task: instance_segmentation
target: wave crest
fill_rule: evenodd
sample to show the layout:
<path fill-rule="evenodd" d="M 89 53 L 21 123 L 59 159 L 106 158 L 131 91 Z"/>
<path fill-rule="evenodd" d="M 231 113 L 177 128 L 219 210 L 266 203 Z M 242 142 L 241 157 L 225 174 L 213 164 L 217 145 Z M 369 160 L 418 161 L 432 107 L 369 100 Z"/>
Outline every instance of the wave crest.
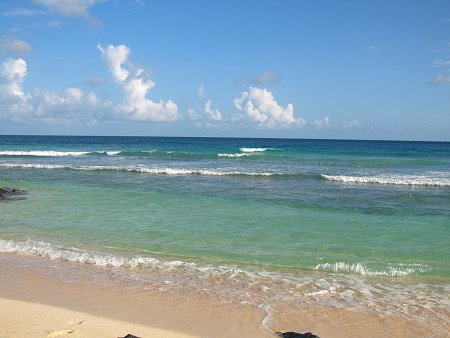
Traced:
<path fill-rule="evenodd" d="M 161 168 L 138 166 L 77 166 L 50 164 L 14 163 L 0 163 L 0 168 L 44 169 L 65 169 L 91 171 L 117 171 L 132 172 L 153 174 L 176 175 L 194 175 L 217 176 L 270 176 L 277 175 L 276 173 L 266 172 L 255 172 L 233 171 L 210 169 L 199 169 L 177 168 Z"/>
<path fill-rule="evenodd" d="M 379 184 L 402 185 L 427 186 L 450 187 L 450 178 L 444 177 L 440 177 L 439 175 L 433 176 L 405 175 L 390 175 L 368 176 L 358 176 L 336 175 L 331 175 L 321 174 L 321 177 L 329 181 L 333 181 L 345 183 L 362 183 Z"/>
<path fill-rule="evenodd" d="M 55 151 L 48 150 L 44 151 L 0 151 L 0 156 L 25 156 L 48 157 L 55 157 L 74 156 L 97 155 L 107 155 L 111 156 L 118 155 L 121 151 L 96 151 L 92 152 L 82 151 Z"/>
<path fill-rule="evenodd" d="M 240 150 L 242 153 L 247 153 L 260 152 L 264 152 L 270 148 L 249 148 L 244 147 L 240 148 Z"/>
<path fill-rule="evenodd" d="M 235 158 L 247 156 L 249 156 L 252 154 L 246 153 L 237 153 L 233 154 L 223 153 L 219 153 L 218 156 L 221 157 L 228 157 Z"/>
<path fill-rule="evenodd" d="M 350 273 L 354 273 L 366 276 L 379 276 L 398 277 L 402 277 L 417 273 L 427 271 L 427 267 L 422 265 L 416 264 L 402 264 L 397 266 L 389 265 L 386 271 L 378 271 L 371 269 L 364 264 L 359 262 L 350 264 L 343 262 L 338 262 L 333 264 L 327 263 L 319 264 L 314 267 L 315 270 L 332 271 L 338 273 L 345 272 Z"/>

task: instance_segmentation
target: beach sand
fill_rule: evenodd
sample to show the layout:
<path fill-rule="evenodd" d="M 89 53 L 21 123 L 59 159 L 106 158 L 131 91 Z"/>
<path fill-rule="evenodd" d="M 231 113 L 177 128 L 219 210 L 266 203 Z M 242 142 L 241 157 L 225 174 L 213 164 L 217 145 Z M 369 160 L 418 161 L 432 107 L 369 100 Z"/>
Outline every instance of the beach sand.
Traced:
<path fill-rule="evenodd" d="M 103 285 L 72 282 L 63 282 L 49 275 L 39 274 L 28 268 L 30 263 L 44 260 L 39 257 L 22 257 L 12 254 L 0 254 L 0 337 L 51 337 L 57 335 L 75 337 L 120 337 L 129 333 L 141 337 L 271 337 L 274 336 L 261 326 L 261 320 L 264 316 L 264 311 L 249 305 L 231 304 L 210 304 L 199 297 L 181 297 L 160 291 L 124 288 L 116 285 Z M 17 266 L 18 261 L 27 264 Z"/>
<path fill-rule="evenodd" d="M 66 336 L 75 337 L 123 337 L 129 333 L 133 333 L 142 337 L 159 337 L 163 338 L 167 337 L 196 337 L 191 335 L 181 333 L 132 323 L 124 321 L 110 319 L 89 314 L 70 310 L 59 307 L 50 306 L 42 304 L 19 301 L 10 299 L 0 298 L 0 337 L 7 337 L 27 338 L 32 337 L 62 337 Z"/>
<path fill-rule="evenodd" d="M 378 337 L 382 336 L 403 337 L 427 337 L 427 331 L 411 322 L 394 317 L 339 309 L 307 308 L 302 313 L 283 310 L 283 316 L 275 316 L 269 320 L 272 333 L 261 324 L 266 316 L 265 310 L 246 304 L 212 303 L 200 294 L 180 295 L 154 290 L 126 288 L 118 285 L 104 285 L 68 280 L 62 281 L 51 275 L 37 273 L 30 267 L 33 262 L 45 262 L 45 258 L 28 256 L 24 257 L 13 254 L 0 254 L 0 337 L 122 337 L 129 333 L 141 337 L 276 337 L 274 332 L 281 331 L 312 332 L 323 338 L 356 337 Z"/>

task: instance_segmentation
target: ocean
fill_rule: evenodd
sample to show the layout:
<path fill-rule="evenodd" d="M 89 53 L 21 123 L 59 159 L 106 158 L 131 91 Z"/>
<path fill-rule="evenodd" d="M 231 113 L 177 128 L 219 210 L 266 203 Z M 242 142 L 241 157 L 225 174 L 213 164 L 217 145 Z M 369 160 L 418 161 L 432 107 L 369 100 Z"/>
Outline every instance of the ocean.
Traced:
<path fill-rule="evenodd" d="M 270 325 L 270 319 L 298 307 L 319 306 L 365 311 L 411 319 L 430 327 L 437 336 L 449 335 L 450 314 L 450 142 L 426 142 L 221 138 L 121 137 L 31 136 L 0 136 L 0 186 L 25 189 L 26 193 L 0 201 L 0 252 L 25 256 L 39 256 L 51 261 L 65 263 L 58 269 L 41 268 L 43 274 L 58 274 L 59 278 L 78 282 L 117 283 L 138 288 L 150 288 L 173 293 L 200 292 L 213 300 L 253 304 L 266 310 L 265 324 Z"/>

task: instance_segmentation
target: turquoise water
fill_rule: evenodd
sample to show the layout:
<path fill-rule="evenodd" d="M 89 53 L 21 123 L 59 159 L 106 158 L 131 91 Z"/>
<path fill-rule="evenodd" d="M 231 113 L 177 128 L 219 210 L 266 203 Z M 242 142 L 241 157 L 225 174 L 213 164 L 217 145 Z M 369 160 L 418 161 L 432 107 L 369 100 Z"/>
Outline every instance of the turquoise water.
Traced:
<path fill-rule="evenodd" d="M 124 275 L 139 273 L 139 278 L 146 283 L 166 283 L 175 278 L 180 285 L 220 292 L 223 297 L 237 293 L 248 294 L 247 301 L 275 305 L 276 299 L 310 299 L 312 295 L 321 295 L 314 300 L 338 306 L 344 299 L 352 306 L 379 302 L 380 307 L 392 306 L 392 312 L 403 314 L 409 311 L 396 307 L 399 298 L 375 298 L 377 288 L 397 294 L 399 284 L 413 306 L 435 306 L 443 311 L 437 318 L 448 323 L 450 267 L 450 143 L 418 142 L 202 138 L 77 137 L 0 136 L 0 185 L 24 188 L 28 194 L 0 202 L 0 251 L 39 256 L 120 269 Z M 255 284 L 278 290 L 267 294 Z M 361 294 L 372 293 L 366 300 Z"/>

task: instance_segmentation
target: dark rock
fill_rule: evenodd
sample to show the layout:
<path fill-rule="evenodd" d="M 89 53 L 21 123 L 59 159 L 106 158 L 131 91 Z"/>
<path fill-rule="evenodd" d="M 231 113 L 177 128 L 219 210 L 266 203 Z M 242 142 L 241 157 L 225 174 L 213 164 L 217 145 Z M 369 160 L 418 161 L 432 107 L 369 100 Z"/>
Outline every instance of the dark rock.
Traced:
<path fill-rule="evenodd" d="M 141 338 L 132 334 L 127 334 L 126 336 L 122 337 L 117 337 L 120 338 Z"/>
<path fill-rule="evenodd" d="M 12 188 L 2 187 L 4 188 L 0 188 L 0 199 L 4 199 L 10 196 L 11 195 L 18 195 L 25 194 L 26 192 L 25 190 L 16 188 Z"/>
<path fill-rule="evenodd" d="M 312 334 L 314 333 L 309 332 L 305 333 L 289 332 L 279 332 L 276 334 L 280 337 L 285 338 L 319 338 L 319 336 Z"/>
<path fill-rule="evenodd" d="M 6 189 L 0 188 L 0 198 L 4 198 L 8 195 L 8 191 Z"/>

